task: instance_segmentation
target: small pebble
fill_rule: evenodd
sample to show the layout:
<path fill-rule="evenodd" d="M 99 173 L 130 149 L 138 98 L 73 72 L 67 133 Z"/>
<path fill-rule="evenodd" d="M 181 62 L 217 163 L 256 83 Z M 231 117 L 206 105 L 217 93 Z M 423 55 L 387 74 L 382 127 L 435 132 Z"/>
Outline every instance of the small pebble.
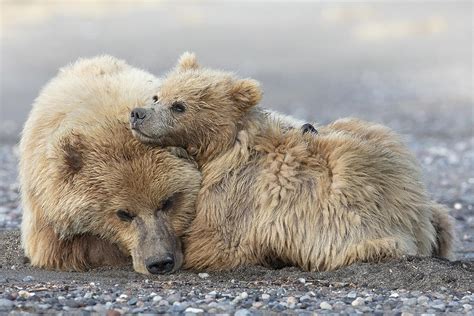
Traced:
<path fill-rule="evenodd" d="M 332 305 L 325 301 L 324 301 L 320 303 L 320 308 L 326 310 L 332 310 Z"/>
<path fill-rule="evenodd" d="M 359 297 L 358 297 L 353 301 L 352 301 L 351 305 L 356 307 L 357 306 L 361 306 L 365 305 L 365 302 L 363 298 Z"/>
<path fill-rule="evenodd" d="M 174 303 L 176 301 L 181 301 L 181 297 L 180 293 L 174 293 L 170 295 L 169 295 L 166 300 L 171 303 Z"/>
<path fill-rule="evenodd" d="M 252 315 L 250 311 L 246 309 L 240 309 L 235 312 L 234 316 L 248 316 Z"/>
<path fill-rule="evenodd" d="M 185 313 L 193 313 L 197 314 L 200 313 L 204 313 L 204 310 L 199 308 L 188 307 L 185 311 Z"/>
<path fill-rule="evenodd" d="M 106 315 L 107 316 L 119 316 L 122 314 L 119 311 L 115 310 L 107 310 Z"/>
<path fill-rule="evenodd" d="M 417 303 L 421 305 L 426 305 L 429 301 L 430 300 L 427 296 L 421 295 L 423 296 L 419 296 L 417 299 Z"/>
<path fill-rule="evenodd" d="M 51 308 L 51 305 L 47 304 L 38 304 L 37 307 L 42 310 L 45 310 Z"/>
<path fill-rule="evenodd" d="M 209 274 L 207 273 L 200 273 L 198 274 L 199 278 L 204 279 L 208 278 L 209 276 Z"/>
<path fill-rule="evenodd" d="M 18 293 L 18 296 L 22 298 L 28 298 L 33 295 L 35 294 L 33 293 L 29 293 L 29 292 L 24 290 L 20 290 Z"/>
<path fill-rule="evenodd" d="M 417 299 L 415 298 L 410 298 L 406 300 L 403 303 L 404 305 L 409 306 L 413 306 L 417 304 Z"/>
<path fill-rule="evenodd" d="M 173 313 L 177 313 L 181 312 L 187 308 L 187 304 L 183 304 L 179 302 L 174 302 L 172 306 L 171 310 Z"/>
<path fill-rule="evenodd" d="M 15 304 L 11 301 L 6 299 L 0 299 L 0 310 L 5 309 L 9 309 L 13 307 L 14 305 Z"/>
<path fill-rule="evenodd" d="M 433 308 L 439 311 L 443 311 L 447 308 L 446 307 L 444 303 L 439 303 L 441 304 L 437 304 L 430 306 Z"/>
<path fill-rule="evenodd" d="M 296 307 L 297 302 L 298 302 L 296 298 L 292 296 L 291 296 L 287 298 L 287 302 L 288 308 L 292 309 Z"/>

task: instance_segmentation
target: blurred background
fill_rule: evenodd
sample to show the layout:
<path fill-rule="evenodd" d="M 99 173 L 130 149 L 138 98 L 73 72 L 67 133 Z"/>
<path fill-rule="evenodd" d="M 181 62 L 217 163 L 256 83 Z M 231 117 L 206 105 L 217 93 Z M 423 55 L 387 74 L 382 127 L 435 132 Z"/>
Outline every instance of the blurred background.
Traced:
<path fill-rule="evenodd" d="M 240 75 L 261 81 L 264 91 L 263 105 L 308 121 L 315 121 L 323 124 L 340 117 L 355 116 L 385 124 L 402 134 L 421 164 L 430 195 L 436 200 L 447 205 L 456 219 L 457 235 L 461 242 L 458 251 L 460 257 L 474 259 L 474 198 L 473 1 L 352 1 L 338 2 L 216 1 L 212 2 L 194 1 L 70 0 L 0 0 L 0 225 L 0 229 L 17 229 L 21 219 L 21 207 L 18 196 L 17 166 L 18 154 L 16 143 L 32 103 L 43 85 L 56 74 L 59 68 L 81 57 L 109 54 L 125 59 L 129 63 L 158 75 L 165 75 L 184 51 L 195 51 L 202 65 L 234 71 Z"/>
<path fill-rule="evenodd" d="M 431 1 L 331 2 L 253 2 L 150 1 L 50 0 L 1 0 L 0 140 L 15 143 L 33 101 L 44 84 L 57 72 L 58 68 L 81 57 L 107 53 L 122 58 L 133 65 L 144 68 L 157 75 L 162 75 L 173 66 L 180 54 L 187 50 L 196 52 L 202 64 L 234 71 L 243 76 L 251 76 L 261 81 L 265 92 L 263 105 L 311 121 L 326 122 L 342 116 L 357 116 L 385 123 L 401 132 L 409 133 L 422 127 L 424 133 L 438 133 L 448 137 L 452 128 L 467 133 L 472 132 L 473 107 L 472 36 L 472 1 Z"/>

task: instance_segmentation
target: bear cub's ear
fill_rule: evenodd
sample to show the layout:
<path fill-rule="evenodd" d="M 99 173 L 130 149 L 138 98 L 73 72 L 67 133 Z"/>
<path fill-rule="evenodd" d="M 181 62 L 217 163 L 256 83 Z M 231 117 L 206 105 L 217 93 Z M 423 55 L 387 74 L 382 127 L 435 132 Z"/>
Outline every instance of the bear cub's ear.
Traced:
<path fill-rule="evenodd" d="M 232 97 L 242 108 L 246 109 L 257 105 L 260 101 L 262 97 L 262 91 L 259 82 L 255 80 L 251 79 L 241 79 L 236 81 L 235 81 L 231 91 Z"/>
<path fill-rule="evenodd" d="M 178 61 L 178 63 L 176 67 L 178 71 L 183 71 L 197 69 L 200 67 L 197 61 L 196 55 L 194 53 L 188 52 L 184 52 L 180 57 Z"/>
<path fill-rule="evenodd" d="M 196 162 L 193 158 L 190 153 L 188 153 L 185 149 L 178 147 L 166 147 L 166 150 L 176 157 L 184 160 L 193 164 L 196 168 L 198 167 Z"/>

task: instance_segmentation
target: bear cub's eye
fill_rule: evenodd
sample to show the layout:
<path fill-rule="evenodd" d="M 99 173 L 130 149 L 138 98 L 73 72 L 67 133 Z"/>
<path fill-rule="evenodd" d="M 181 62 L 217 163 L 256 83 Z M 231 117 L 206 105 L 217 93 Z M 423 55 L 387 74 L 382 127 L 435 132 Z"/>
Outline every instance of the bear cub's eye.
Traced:
<path fill-rule="evenodd" d="M 116 213 L 117 216 L 120 220 L 129 222 L 133 221 L 133 220 L 136 216 L 125 210 L 121 209 L 119 209 Z"/>
<path fill-rule="evenodd" d="M 152 98 L 154 103 L 157 103 L 158 101 L 158 96 L 156 95 L 155 94 Z"/>
<path fill-rule="evenodd" d="M 180 113 L 185 112 L 186 108 L 183 102 L 176 101 L 171 105 L 171 109 L 175 112 L 179 112 Z"/>

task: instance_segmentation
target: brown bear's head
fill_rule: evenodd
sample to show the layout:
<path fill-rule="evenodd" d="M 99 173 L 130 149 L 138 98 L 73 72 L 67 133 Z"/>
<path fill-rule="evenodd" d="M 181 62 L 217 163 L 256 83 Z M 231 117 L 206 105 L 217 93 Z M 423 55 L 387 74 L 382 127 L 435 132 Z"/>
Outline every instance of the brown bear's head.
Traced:
<path fill-rule="evenodd" d="M 55 180 L 60 190 L 57 209 L 62 209 L 62 218 L 58 218 L 54 224 L 62 238 L 79 234 L 94 233 L 105 239 L 117 244 L 122 251 L 132 257 L 134 269 L 138 272 L 148 274 L 172 272 L 180 268 L 183 258 L 180 239 L 195 215 L 194 203 L 200 186 L 200 175 L 193 161 L 166 150 L 144 146 L 132 137 L 129 129 L 123 125 L 116 129 L 104 128 L 104 132 L 94 132 L 95 138 L 91 139 L 84 135 L 76 134 L 69 135 L 60 142 L 59 157 L 62 161 L 62 167 Z"/>
<path fill-rule="evenodd" d="M 151 99 L 150 106 L 143 108 L 136 108 L 131 113 L 130 123 L 135 137 L 146 143 L 154 143 L 164 146 L 178 146 L 184 148 L 197 155 L 198 160 L 204 156 L 211 156 L 217 153 L 228 145 L 234 143 L 239 126 L 239 122 L 246 113 L 260 101 L 262 93 L 257 81 L 250 79 L 238 79 L 233 74 L 199 67 L 194 54 L 185 53 L 181 57 L 177 65 L 164 80 L 156 94 Z"/>

